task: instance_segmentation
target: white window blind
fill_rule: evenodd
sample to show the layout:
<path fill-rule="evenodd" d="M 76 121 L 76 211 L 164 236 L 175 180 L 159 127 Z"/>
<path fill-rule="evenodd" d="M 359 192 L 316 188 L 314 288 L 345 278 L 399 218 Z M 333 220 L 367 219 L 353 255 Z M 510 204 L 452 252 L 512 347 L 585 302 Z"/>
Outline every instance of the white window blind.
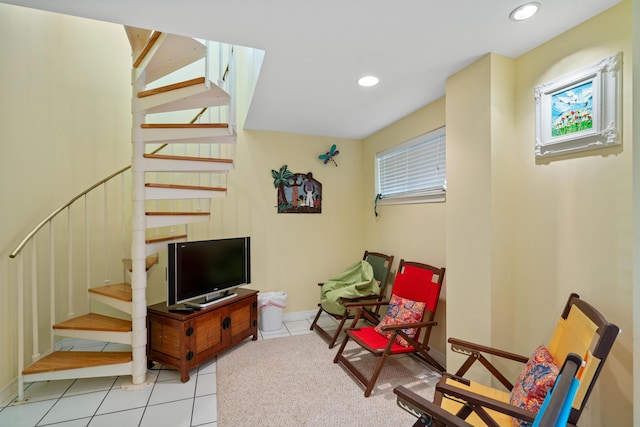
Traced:
<path fill-rule="evenodd" d="M 391 148 L 376 154 L 376 166 L 377 190 L 380 200 L 379 204 L 400 203 L 412 203 L 434 201 L 444 201 L 446 188 L 446 140 L 445 129 L 444 127 L 417 137 Z"/>

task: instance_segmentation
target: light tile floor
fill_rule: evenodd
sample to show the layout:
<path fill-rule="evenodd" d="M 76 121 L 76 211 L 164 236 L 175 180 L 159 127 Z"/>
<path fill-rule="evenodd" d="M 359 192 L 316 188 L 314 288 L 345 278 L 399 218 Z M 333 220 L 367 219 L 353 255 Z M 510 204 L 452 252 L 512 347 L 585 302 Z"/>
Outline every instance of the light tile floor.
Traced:
<path fill-rule="evenodd" d="M 165 427 L 217 426 L 216 371 L 215 358 L 190 372 L 190 381 L 181 384 L 179 372 L 156 365 L 150 372 L 150 377 L 156 377 L 153 385 L 136 391 L 126 391 L 121 388 L 122 383 L 130 382 L 130 377 L 112 377 L 34 382 L 25 385 L 26 403 L 15 404 L 15 399 L 0 403 L 0 427 L 37 427 L 44 426 L 67 427 Z M 314 332 L 309 330 L 313 317 L 301 320 L 285 321 L 281 329 L 267 332 L 259 331 L 259 340 Z M 62 341 L 62 348 L 69 350 L 122 351 L 122 345 L 68 339 Z M 319 320 L 324 329 L 337 324 L 327 315 Z"/>

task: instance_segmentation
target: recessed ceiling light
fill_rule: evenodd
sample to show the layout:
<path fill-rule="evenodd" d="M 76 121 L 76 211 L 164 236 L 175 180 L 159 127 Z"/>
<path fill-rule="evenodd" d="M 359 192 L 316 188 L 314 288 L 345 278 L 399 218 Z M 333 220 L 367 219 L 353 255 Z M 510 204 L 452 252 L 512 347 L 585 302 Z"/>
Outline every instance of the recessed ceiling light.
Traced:
<path fill-rule="evenodd" d="M 532 17 L 540 8 L 541 4 L 537 2 L 531 2 L 522 5 L 518 7 L 511 12 L 509 16 L 511 20 L 518 21 L 525 20 Z"/>
<path fill-rule="evenodd" d="M 362 77 L 358 80 L 358 85 L 366 87 L 373 86 L 377 84 L 378 84 L 379 80 L 377 77 L 369 75 L 370 76 L 366 76 Z"/>

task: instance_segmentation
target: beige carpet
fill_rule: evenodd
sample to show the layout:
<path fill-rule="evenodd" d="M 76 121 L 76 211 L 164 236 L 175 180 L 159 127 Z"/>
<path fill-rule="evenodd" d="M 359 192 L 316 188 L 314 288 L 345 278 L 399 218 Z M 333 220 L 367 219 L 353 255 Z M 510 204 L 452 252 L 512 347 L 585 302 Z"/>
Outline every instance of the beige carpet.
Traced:
<path fill-rule="evenodd" d="M 433 388 L 439 376 L 425 364 L 407 356 L 392 357 L 387 362 L 370 397 L 365 399 L 363 388 L 341 365 L 332 363 L 338 347 L 329 350 L 326 343 L 314 333 L 289 337 L 245 342 L 219 356 L 217 362 L 217 414 L 219 427 L 253 426 L 258 425 L 269 427 L 292 426 L 411 426 L 417 419 L 396 405 L 396 396 L 392 390 L 398 385 L 404 385 L 430 400 L 433 396 Z M 358 363 L 372 370 L 376 358 L 365 352 Z M 350 344 L 344 353 L 353 355 L 361 352 Z"/>

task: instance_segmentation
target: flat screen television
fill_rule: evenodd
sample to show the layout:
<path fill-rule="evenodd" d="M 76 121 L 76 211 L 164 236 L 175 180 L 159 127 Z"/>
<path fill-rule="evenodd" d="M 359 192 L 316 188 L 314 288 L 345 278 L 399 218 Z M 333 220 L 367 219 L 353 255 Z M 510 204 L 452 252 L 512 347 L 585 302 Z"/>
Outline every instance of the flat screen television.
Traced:
<path fill-rule="evenodd" d="M 250 237 L 244 237 L 175 243 L 168 244 L 167 281 L 167 306 L 183 303 L 193 307 L 203 308 L 220 301 L 222 298 L 234 296 L 232 292 L 237 286 L 251 283 L 250 246 Z"/>

